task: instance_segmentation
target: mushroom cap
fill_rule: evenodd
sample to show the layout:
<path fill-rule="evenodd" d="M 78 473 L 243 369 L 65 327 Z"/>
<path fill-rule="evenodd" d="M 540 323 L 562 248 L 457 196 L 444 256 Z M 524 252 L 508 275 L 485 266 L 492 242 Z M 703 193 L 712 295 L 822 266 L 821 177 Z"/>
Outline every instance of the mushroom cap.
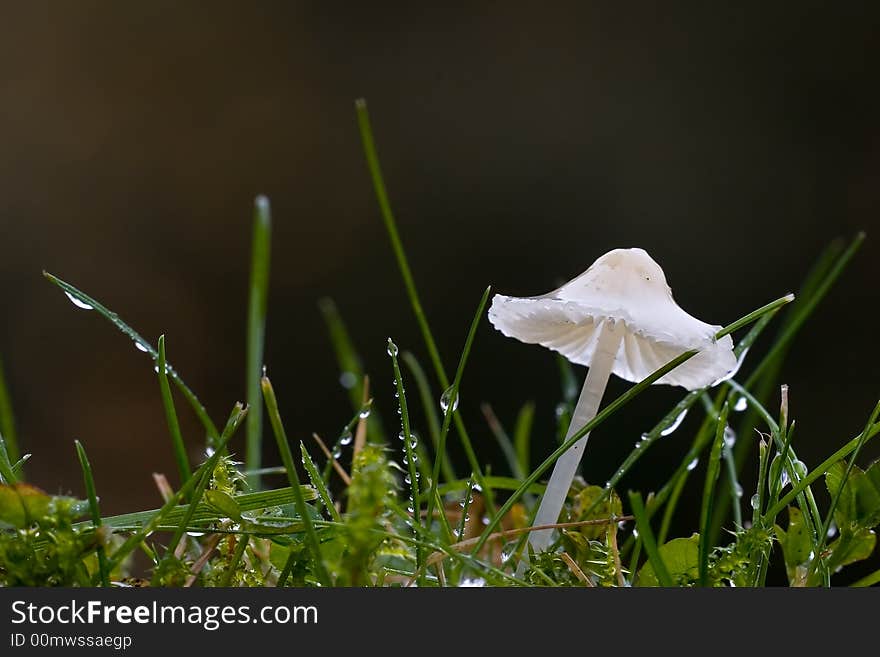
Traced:
<path fill-rule="evenodd" d="M 737 362 L 730 335 L 716 340 L 715 335 L 721 327 L 700 321 L 680 308 L 674 300 L 662 269 L 642 248 L 614 249 L 600 257 L 583 273 L 554 291 L 537 297 L 494 296 L 488 315 L 492 324 L 505 335 L 527 343 L 540 344 L 560 353 L 573 363 L 589 366 L 602 328 L 624 329 L 612 369 L 614 374 L 628 381 L 638 382 L 686 351 L 696 349 L 698 353 L 656 381 L 692 390 L 710 385 L 735 370 Z"/>

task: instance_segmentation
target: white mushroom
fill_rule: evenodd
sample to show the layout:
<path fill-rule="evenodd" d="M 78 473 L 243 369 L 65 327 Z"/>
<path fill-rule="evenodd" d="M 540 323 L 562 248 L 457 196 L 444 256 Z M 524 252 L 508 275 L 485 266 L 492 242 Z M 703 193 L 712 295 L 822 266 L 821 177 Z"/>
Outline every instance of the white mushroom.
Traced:
<path fill-rule="evenodd" d="M 736 360 L 730 335 L 716 341 L 715 335 L 721 327 L 705 323 L 688 314 L 677 305 L 661 268 L 642 248 L 612 250 L 599 258 L 585 272 L 556 290 L 545 295 L 524 298 L 495 295 L 488 313 L 491 323 L 505 335 L 528 343 L 539 344 L 559 352 L 572 362 L 588 366 L 589 370 L 568 429 L 566 441 L 595 416 L 611 372 L 630 382 L 638 382 L 686 351 L 699 350 L 697 354 L 656 381 L 692 390 L 711 385 L 735 369 Z M 534 522 L 535 526 L 556 523 L 590 435 L 586 434 L 557 460 Z M 545 551 L 552 541 L 552 529 L 530 532 L 530 543 L 536 552 Z"/>

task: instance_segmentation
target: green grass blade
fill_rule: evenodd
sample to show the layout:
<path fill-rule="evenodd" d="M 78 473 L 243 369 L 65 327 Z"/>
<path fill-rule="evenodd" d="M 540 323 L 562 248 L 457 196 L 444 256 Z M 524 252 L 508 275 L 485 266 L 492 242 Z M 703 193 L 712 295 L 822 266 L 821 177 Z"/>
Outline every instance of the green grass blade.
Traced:
<path fill-rule="evenodd" d="M 562 454 L 573 446 L 581 437 L 595 428 L 641 393 L 657 380 L 695 355 L 696 351 L 691 350 L 683 353 L 660 368 L 628 390 L 610 403 L 571 437 L 561 445 L 525 479 L 515 492 L 510 496 L 486 526 L 474 550 L 479 550 L 485 543 L 500 521 L 531 485 L 535 483 L 541 475 L 549 469 Z M 742 320 L 757 321 L 764 314 L 774 311 L 791 300 L 791 295 L 787 295 L 750 313 L 743 318 L 720 330 L 716 335 L 720 337 L 731 332 L 733 327 L 742 327 L 747 324 Z"/>
<path fill-rule="evenodd" d="M 102 526 L 102 522 L 100 512 L 91 466 L 84 448 L 79 440 L 75 440 L 75 446 L 83 474 L 83 478 L 90 509 L 93 525 L 96 530 Z M 105 588 L 110 586 L 109 574 L 105 550 L 103 542 L 99 540 L 97 551 L 97 556 L 100 582 Z"/>
<path fill-rule="evenodd" d="M 764 524 L 769 526 L 780 513 L 796 498 L 815 481 L 826 474 L 835 463 L 851 454 L 855 450 L 880 433 L 880 422 L 873 424 L 866 432 L 861 433 L 849 441 L 830 456 L 818 466 L 811 471 L 795 485 L 793 481 L 793 488 L 765 513 L 763 517 Z"/>
<path fill-rule="evenodd" d="M 136 531 L 124 541 L 122 545 L 111 555 L 107 565 L 108 572 L 112 572 L 130 552 L 150 534 L 158 529 L 168 514 L 187 496 L 195 489 L 206 473 L 210 476 L 229 440 L 233 437 L 231 433 L 219 441 L 214 453 L 193 474 L 181 487 L 175 494 Z"/>
<path fill-rule="evenodd" d="M 869 587 L 874 585 L 880 583 L 880 568 L 872 573 L 862 578 L 850 585 L 852 587 Z"/>
<path fill-rule="evenodd" d="M 304 524 L 306 543 L 312 553 L 315 564 L 315 574 L 322 586 L 331 586 L 332 582 L 325 567 L 319 539 L 300 488 L 299 478 L 293 460 L 287 435 L 279 413 L 276 395 L 268 377 L 264 375 L 261 380 L 261 386 L 269 418 L 276 440 L 282 461 L 286 469 L 290 485 L 295 497 L 295 507 Z"/>
<path fill-rule="evenodd" d="M 334 504 L 325 482 L 305 446 L 301 440 L 300 445 L 302 456 L 302 461 L 313 485 L 318 492 L 319 498 L 327 510 L 333 520 L 337 522 L 343 522 L 340 515 Z"/>
<path fill-rule="evenodd" d="M 246 421 L 246 432 L 245 467 L 250 470 L 258 470 L 261 466 L 263 417 L 260 381 L 264 359 L 266 324 L 270 270 L 271 216 L 269 199 L 261 195 L 256 197 L 254 204 L 251 264 L 246 332 L 246 400 L 249 411 Z M 262 487 L 259 474 L 253 474 L 248 477 L 248 484 L 252 490 L 258 490 Z"/>
<path fill-rule="evenodd" d="M 525 476 L 525 472 L 522 468 L 515 448 L 513 443 L 507 432 L 495 413 L 490 404 L 482 402 L 481 407 L 488 426 L 491 432 L 495 438 L 513 476 L 520 479 Z"/>
<path fill-rule="evenodd" d="M 220 585 L 222 587 L 229 587 L 247 548 L 250 541 L 250 536 L 246 534 L 238 536 L 236 548 L 231 561 L 227 566 L 227 570 Z"/>
<path fill-rule="evenodd" d="M 532 428 L 535 410 L 535 404 L 532 402 L 528 402 L 523 405 L 518 414 L 514 427 L 514 447 L 521 470 L 524 473 L 529 471 L 531 466 L 531 455 L 530 455 Z"/>
<path fill-rule="evenodd" d="M 700 533 L 699 552 L 699 580 L 701 586 L 708 586 L 708 564 L 710 548 L 709 534 L 709 528 L 714 507 L 714 493 L 720 471 L 720 463 L 722 451 L 724 444 L 724 435 L 729 409 L 729 404 L 725 403 L 717 420 L 715 438 L 710 454 L 702 497 Z"/>
<path fill-rule="evenodd" d="M 155 362 L 158 358 L 158 351 L 147 341 L 113 312 L 96 300 L 70 284 L 49 273 L 44 271 L 44 277 L 63 291 L 76 306 L 85 309 L 93 310 L 113 324 L 119 330 L 133 341 L 139 349 L 149 354 Z M 202 404 L 172 366 L 167 364 L 167 373 L 181 391 L 205 429 L 210 443 L 215 443 L 219 436 L 219 432 Z"/>
<path fill-rule="evenodd" d="M 392 360 L 392 364 L 401 419 L 402 430 L 400 436 L 404 446 L 404 454 L 408 473 L 406 477 L 408 486 L 410 490 L 410 505 L 411 520 L 413 531 L 417 534 L 422 530 L 421 515 L 421 506 L 419 476 L 415 454 L 415 447 L 410 425 L 408 406 L 398 359 L 398 348 L 389 336 L 387 343 L 387 351 Z M 417 553 L 417 568 L 421 572 L 424 556 L 420 549 Z M 432 507 L 433 497 L 428 501 L 428 508 L 427 519 L 432 518 Z"/>
<path fill-rule="evenodd" d="M 0 358 L 0 435 L 5 441 L 5 447 L 8 459 L 13 462 L 17 461 L 20 457 L 16 427 L 9 391 L 6 381 L 5 376 L 2 358 Z"/>
<path fill-rule="evenodd" d="M 5 441 L 2 435 L 0 435 L 0 477 L 2 477 L 3 482 L 7 484 L 13 484 L 19 480 L 15 474 L 13 466 L 8 455 Z"/>
<path fill-rule="evenodd" d="M 661 586 L 666 587 L 672 587 L 673 583 L 666 566 L 659 552 L 644 505 L 641 494 L 637 492 L 629 491 L 629 498 L 640 540 L 645 550 L 648 559 Z M 632 564 L 634 569 L 636 564 Z"/>
<path fill-rule="evenodd" d="M 170 558 L 183 537 L 187 527 L 191 524 L 193 516 L 213 476 L 213 467 L 209 470 L 205 470 L 195 486 L 190 497 L 190 504 L 182 522 L 175 530 L 173 534 L 164 558 Z M 220 441 L 226 444 L 234 434 L 249 411 L 240 402 L 235 404 L 220 437 Z"/>
<path fill-rule="evenodd" d="M 382 217 L 400 270 L 411 306 L 421 332 L 438 380 L 444 390 L 449 390 L 450 383 L 421 303 L 390 205 L 374 140 L 365 99 L 358 99 L 355 104 L 357 118 L 365 156 Z M 470 466 L 476 474 L 479 483 L 483 478 L 482 470 L 474 455 L 472 444 L 460 414 L 456 414 L 454 418 L 456 429 L 468 458 Z M 493 509 L 494 502 L 491 490 L 484 487 L 487 508 Z"/>
<path fill-rule="evenodd" d="M 159 382 L 161 397 L 167 423 L 172 441 L 172 445 L 181 483 L 187 480 L 191 474 L 191 468 L 175 408 L 168 378 L 165 342 L 165 336 L 161 335 L 158 340 L 158 367 L 157 374 Z"/>
<path fill-rule="evenodd" d="M 444 418 L 438 443 L 438 447 L 430 484 L 433 489 L 439 485 L 439 476 L 441 464 L 446 455 L 446 442 L 451 418 L 457 413 L 460 385 L 464 371 L 477 329 L 483 318 L 483 314 L 491 291 L 491 287 L 487 287 L 482 296 L 473 319 L 461 354 L 453 383 L 444 394 L 448 399 L 448 404 L 444 412 Z M 465 450 L 475 478 L 484 495 L 489 496 L 489 489 L 479 468 L 476 457 L 470 445 L 465 443 Z M 434 497 L 432 493 L 428 499 L 428 518 L 432 517 Z M 487 496 L 487 507 L 490 502 Z"/>
<path fill-rule="evenodd" d="M 436 397 L 421 365 L 411 352 L 405 351 L 400 356 L 415 381 L 435 456 L 438 450 L 440 431 L 440 422 L 438 417 Z M 450 459 L 443 459 L 441 465 L 444 480 L 452 481 L 457 478 L 451 463 Z"/>
<path fill-rule="evenodd" d="M 184 526 L 188 529 L 212 523 L 225 516 L 221 511 L 203 502 L 196 505 L 195 511 L 191 515 L 189 511 L 193 506 L 188 504 L 177 505 L 164 514 L 162 522 L 154 531 L 163 530 L 174 530 L 184 523 L 185 518 L 190 517 L 189 524 Z M 253 511 L 293 503 L 296 498 L 292 488 L 286 487 L 277 489 L 236 495 L 232 497 L 242 512 Z M 135 531 L 144 527 L 161 509 L 155 509 L 102 518 L 104 525 L 117 531 Z M 300 486 L 300 493 L 307 502 L 317 499 L 317 492 L 311 486 Z M 86 531 L 92 523 L 78 523 L 73 526 L 78 532 Z"/>

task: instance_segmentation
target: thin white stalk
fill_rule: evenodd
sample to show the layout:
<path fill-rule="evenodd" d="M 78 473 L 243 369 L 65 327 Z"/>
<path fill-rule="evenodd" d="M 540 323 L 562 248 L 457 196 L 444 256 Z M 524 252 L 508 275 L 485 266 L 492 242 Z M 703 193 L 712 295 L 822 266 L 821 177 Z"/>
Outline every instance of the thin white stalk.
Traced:
<path fill-rule="evenodd" d="M 624 333 L 623 327 L 614 325 L 606 320 L 599 329 L 600 333 L 597 344 L 581 394 L 575 407 L 565 440 L 569 439 L 596 415 L 614 364 L 615 358 Z M 557 460 L 534 520 L 533 526 L 548 525 L 557 522 L 585 449 L 589 436 L 588 432 Z M 543 551 L 551 544 L 554 529 L 536 530 L 530 533 L 529 542 L 536 553 Z M 527 565 L 527 556 L 520 561 L 517 575 L 523 575 Z"/>

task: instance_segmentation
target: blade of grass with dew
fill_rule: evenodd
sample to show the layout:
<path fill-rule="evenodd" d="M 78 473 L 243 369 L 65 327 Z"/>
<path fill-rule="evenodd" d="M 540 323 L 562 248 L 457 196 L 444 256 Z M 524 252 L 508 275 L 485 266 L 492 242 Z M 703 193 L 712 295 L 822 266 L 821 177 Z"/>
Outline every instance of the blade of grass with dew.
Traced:
<path fill-rule="evenodd" d="M 411 352 L 403 351 L 401 357 L 413 378 L 416 384 L 435 457 L 438 449 L 440 432 L 440 424 L 436 408 L 436 399 L 426 375 L 418 360 Z M 450 460 L 443 458 L 441 464 L 441 470 L 445 481 L 454 481 L 457 477 Z"/>
<path fill-rule="evenodd" d="M 167 514 L 180 504 L 181 500 L 190 494 L 206 472 L 212 472 L 221 455 L 221 451 L 225 448 L 232 436 L 231 433 L 218 443 L 214 453 L 193 474 L 169 500 L 143 524 L 143 526 L 126 539 L 109 558 L 107 565 L 108 572 L 112 572 L 131 551 L 142 542 L 145 538 L 159 527 Z"/>
<path fill-rule="evenodd" d="M 600 411 L 595 417 L 560 446 L 525 479 L 517 489 L 506 501 L 485 527 L 478 548 L 482 546 L 504 516 L 521 497 L 528 488 L 537 481 L 544 472 L 551 467 L 560 456 L 574 445 L 582 436 L 591 431 L 645 390 L 657 380 L 694 356 L 698 352 L 691 350 L 683 353 L 670 361 L 641 381 L 630 388 Z M 760 319 L 763 315 L 776 310 L 791 301 L 791 295 L 786 295 L 748 314 L 720 330 L 715 336 L 719 338 Z"/>
<path fill-rule="evenodd" d="M 270 269 L 271 237 L 271 213 L 269 199 L 259 194 L 254 202 L 251 259 L 247 321 L 246 326 L 246 360 L 245 367 L 246 389 L 246 400 L 249 411 L 246 421 L 245 450 L 245 467 L 250 470 L 257 470 L 261 467 L 262 453 L 263 408 L 260 382 L 264 361 L 266 323 Z M 247 477 L 248 484 L 252 490 L 260 490 L 261 478 L 257 473 Z"/>
<path fill-rule="evenodd" d="M 634 514 L 636 521 L 636 526 L 641 542 L 644 547 L 647 557 L 660 584 L 664 587 L 672 587 L 673 583 L 654 538 L 650 525 L 650 521 L 646 513 L 641 494 L 630 490 L 628 494 L 633 516 Z M 634 570 L 637 564 L 633 564 Z"/>
<path fill-rule="evenodd" d="M 295 507 L 304 524 L 306 544 L 311 552 L 315 563 L 315 574 L 322 586 L 331 586 L 332 582 L 324 564 L 320 543 L 311 517 L 308 512 L 305 500 L 301 492 L 299 478 L 293 460 L 286 432 L 281 419 L 275 393 L 269 378 L 264 375 L 261 380 L 261 386 L 268 415 L 283 463 L 286 469 L 290 485 L 295 497 Z"/>
<path fill-rule="evenodd" d="M 96 533 L 102 525 L 100 511 L 91 466 L 84 448 L 78 439 L 74 441 L 81 468 L 92 519 L 92 524 L 95 529 Z M 98 574 L 102 586 L 109 587 L 110 583 L 105 550 L 102 540 L 99 538 L 97 550 Z"/>
<path fill-rule="evenodd" d="M 185 481 L 191 474 L 191 468 L 175 408 L 168 378 L 165 339 L 163 334 L 158 340 L 158 362 L 157 375 L 159 383 L 161 397 L 169 432 L 181 482 Z"/>
<path fill-rule="evenodd" d="M 837 462 L 851 454 L 863 440 L 866 442 L 880 434 L 880 422 L 873 425 L 867 432 L 867 438 L 860 434 L 849 441 L 819 465 L 811 471 L 771 508 L 763 515 L 763 521 L 766 525 L 773 522 L 776 517 L 796 498 L 809 486 L 827 473 L 830 468 Z"/>
<path fill-rule="evenodd" d="M 637 444 L 606 484 L 604 492 L 594 501 L 586 512 L 588 514 L 597 508 L 606 498 L 610 492 L 629 471 L 641 456 L 660 438 L 675 429 L 693 405 L 707 389 L 703 388 L 689 392 L 648 432 L 641 437 Z M 775 307 L 764 312 L 735 347 L 734 352 L 738 362 L 749 350 L 772 318 L 784 304 L 779 304 L 783 299 L 791 300 L 789 295 L 767 305 Z M 681 468 L 670 479 L 681 476 L 686 478 L 689 471 L 686 466 L 699 456 L 704 444 L 701 438 L 704 432 L 707 439 L 711 435 L 708 430 L 708 419 L 703 425 Z M 717 404 L 726 392 L 726 382 L 719 393 Z M 649 503 L 648 512 L 650 517 L 656 507 Z M 663 528 L 662 524 L 660 536 L 664 536 Z M 695 445 L 700 447 L 695 453 Z"/>
<path fill-rule="evenodd" d="M 322 298 L 319 302 L 319 308 L 326 325 L 340 371 L 340 380 L 343 386 L 348 390 L 353 410 L 358 411 L 363 407 L 363 397 L 365 372 L 362 365 L 362 361 L 356 349 L 345 324 L 334 301 L 329 298 Z M 373 409 L 368 420 L 368 439 L 375 443 L 384 443 L 386 438 L 380 414 L 377 409 Z"/>
<path fill-rule="evenodd" d="M 767 424 L 770 429 L 772 437 L 780 453 L 785 452 L 783 462 L 788 470 L 791 481 L 794 486 L 803 479 L 796 464 L 799 460 L 789 440 L 788 447 L 779 425 L 761 404 L 743 387 L 732 379 L 728 382 L 732 388 L 747 398 L 749 404 L 754 406 L 759 415 Z M 816 536 L 823 518 L 819 512 L 812 489 L 808 486 L 803 490 L 802 498 L 798 501 L 804 511 L 804 517 L 814 537 Z"/>
<path fill-rule="evenodd" d="M 483 313 L 491 291 L 491 286 L 486 288 L 481 298 L 471 323 L 459 361 L 453 382 L 444 394 L 447 399 L 446 408 L 443 409 L 444 417 L 439 438 L 436 456 L 430 484 L 432 488 L 437 488 L 441 463 L 446 454 L 446 442 L 451 418 L 456 415 L 459 398 L 460 385 L 464 371 L 478 327 L 483 317 Z M 490 497 L 484 477 L 477 468 L 473 466 L 473 475 L 486 498 L 488 509 Z M 431 517 L 433 506 L 433 494 L 429 497 L 428 510 L 428 517 Z M 471 451 L 469 455 L 469 461 L 475 462 L 476 458 Z"/>
<path fill-rule="evenodd" d="M 706 416 L 685 456 L 678 467 L 656 495 L 648 503 L 647 512 L 650 519 L 664 502 L 668 501 L 658 535 L 658 540 L 664 541 L 683 489 L 692 469 L 702 453 L 708 446 L 714 434 L 711 416 L 718 414 L 713 411 Z M 775 308 L 763 314 L 735 347 L 734 353 L 740 364 L 756 340 L 784 304 L 780 304 Z M 677 408 L 683 413 L 706 392 L 705 388 L 688 393 Z M 639 448 L 640 454 L 664 432 L 657 426 L 641 442 Z M 719 408 L 723 400 L 729 396 L 729 385 L 726 381 L 721 384 L 714 403 L 714 408 Z M 632 546 L 631 536 L 623 547 L 624 552 Z M 792 301 L 794 296 L 788 295 L 780 300 Z M 672 416 L 671 412 L 660 424 L 664 424 Z M 616 485 L 616 481 L 612 477 L 612 486 Z M 621 468 L 626 472 L 629 468 Z"/>
<path fill-rule="evenodd" d="M 368 412 L 372 413 L 372 401 L 362 405 L 361 408 L 343 428 L 342 432 L 338 436 L 331 449 L 331 453 L 337 457 L 342 454 L 340 453 L 344 443 L 353 439 L 353 432 L 360 420 L 363 413 Z M 330 474 L 333 467 L 333 462 L 329 457 L 322 472 L 324 481 L 329 481 Z"/>
<path fill-rule="evenodd" d="M 355 101 L 356 113 L 365 156 L 382 217 L 412 308 L 421 332 L 438 380 L 444 391 L 449 389 L 450 383 L 421 303 L 390 205 L 372 132 L 366 101 L 362 98 Z M 475 455 L 472 444 L 461 414 L 454 414 L 455 425 L 471 468 L 475 473 L 479 484 L 484 490 L 487 509 L 494 510 L 494 501 L 491 490 L 483 484 L 483 472 Z"/>
<path fill-rule="evenodd" d="M 93 310 L 113 324 L 120 331 L 131 339 L 140 350 L 148 354 L 155 362 L 158 358 L 158 351 L 148 342 L 113 312 L 96 300 L 70 284 L 45 271 L 42 273 L 46 279 L 61 289 L 72 303 L 82 309 Z M 189 403 L 206 432 L 210 443 L 215 443 L 219 436 L 219 432 L 202 404 L 171 365 L 167 363 L 167 373 L 175 383 Z"/>
<path fill-rule="evenodd" d="M 404 446 L 404 452 L 408 473 L 405 478 L 410 490 L 410 511 L 412 515 L 411 520 L 414 532 L 418 533 L 421 528 L 421 503 L 419 485 L 419 477 L 412 434 L 410 424 L 407 400 L 398 360 L 398 348 L 389 336 L 387 343 L 387 352 L 391 358 L 402 426 L 401 436 Z M 417 568 L 421 568 L 425 556 L 420 549 L 417 553 Z M 431 521 L 433 496 L 428 501 L 427 522 Z"/>
<path fill-rule="evenodd" d="M 300 445 L 303 464 L 308 474 L 313 485 L 318 492 L 319 498 L 330 515 L 333 520 L 337 522 L 342 522 L 341 516 L 335 506 L 326 485 L 325 481 L 321 476 L 315 464 L 302 441 L 300 441 Z"/>
<path fill-rule="evenodd" d="M 725 431 L 729 409 L 729 405 L 725 403 L 717 420 L 715 437 L 710 454 L 702 497 L 699 547 L 698 551 L 699 563 L 699 581 L 701 586 L 708 586 L 708 565 L 710 548 L 709 537 L 709 526 L 712 516 L 716 484 L 720 471 L 720 461 L 725 438 Z"/>
<path fill-rule="evenodd" d="M 5 446 L 8 459 L 12 462 L 17 461 L 20 457 L 16 427 L 9 391 L 6 381 L 2 358 L 0 358 L 0 435 L 5 441 Z"/>

